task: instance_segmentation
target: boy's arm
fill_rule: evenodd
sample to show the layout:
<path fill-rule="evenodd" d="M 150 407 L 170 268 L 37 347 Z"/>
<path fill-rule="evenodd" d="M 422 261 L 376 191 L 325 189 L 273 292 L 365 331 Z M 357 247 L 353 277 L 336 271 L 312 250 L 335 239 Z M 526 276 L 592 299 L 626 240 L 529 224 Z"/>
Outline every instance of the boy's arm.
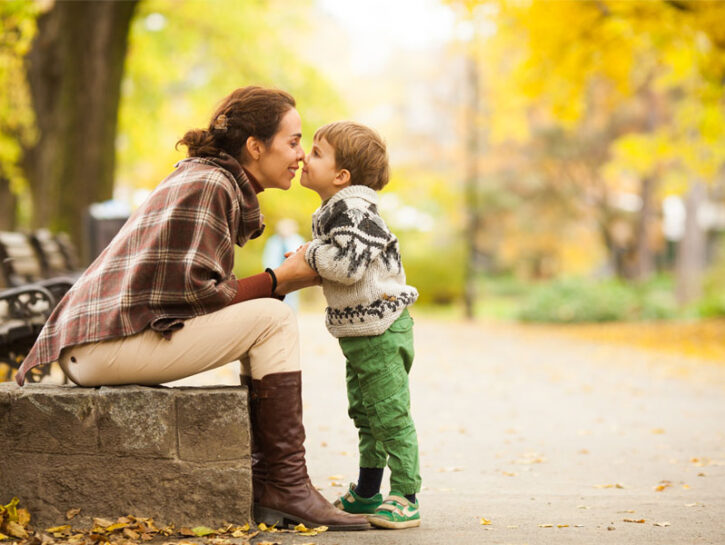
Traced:
<path fill-rule="evenodd" d="M 347 285 L 353 284 L 361 279 L 368 266 L 386 247 L 392 236 L 380 217 L 367 211 L 356 209 L 349 209 L 342 213 L 325 227 L 325 242 L 317 238 L 309 244 L 305 253 L 306 261 L 322 278 Z"/>

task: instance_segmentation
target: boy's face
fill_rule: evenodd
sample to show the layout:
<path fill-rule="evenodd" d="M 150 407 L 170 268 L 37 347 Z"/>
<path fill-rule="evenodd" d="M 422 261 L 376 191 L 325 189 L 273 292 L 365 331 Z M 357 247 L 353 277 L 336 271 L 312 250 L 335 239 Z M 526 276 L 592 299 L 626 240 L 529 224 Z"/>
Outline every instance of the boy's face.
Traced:
<path fill-rule="evenodd" d="M 335 162 L 335 149 L 323 138 L 315 139 L 310 151 L 305 158 L 300 181 L 301 185 L 318 193 L 323 201 L 327 199 L 349 184 L 349 174 L 347 170 L 337 170 Z"/>

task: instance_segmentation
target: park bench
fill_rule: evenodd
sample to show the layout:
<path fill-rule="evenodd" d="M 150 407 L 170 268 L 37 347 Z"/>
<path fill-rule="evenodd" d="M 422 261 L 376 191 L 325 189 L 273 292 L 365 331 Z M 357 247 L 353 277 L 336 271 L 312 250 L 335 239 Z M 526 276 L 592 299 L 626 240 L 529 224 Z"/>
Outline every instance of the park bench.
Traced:
<path fill-rule="evenodd" d="M 0 289 L 0 381 L 9 379 L 13 368 L 17 369 L 36 339 L 48 317 L 57 303 L 72 285 L 80 273 L 73 262 L 75 255 L 73 247 L 67 240 L 60 242 L 48 230 L 40 230 L 30 235 L 14 232 L 0 231 L 0 278 L 4 289 Z M 30 380 L 39 379 L 51 370 L 47 366 L 31 374 Z"/>
<path fill-rule="evenodd" d="M 12 368 L 17 369 L 25 356 L 34 343 L 55 304 L 55 298 L 46 288 L 37 284 L 30 284 L 25 286 L 0 290 L 0 381 L 10 378 Z M 32 370 L 27 377 L 32 382 L 41 378 L 49 371 L 40 369 L 38 371 Z"/>
<path fill-rule="evenodd" d="M 91 388 L 45 384 L 29 384 L 1 383 L 0 392 L 0 506 L 15 496 L 30 510 L 35 528 L 67 524 L 66 513 L 72 509 L 80 509 L 80 515 L 72 520 L 75 528 L 90 525 L 94 516 L 114 520 L 120 516 L 152 517 L 159 528 L 172 523 L 178 528 L 201 526 L 219 527 L 224 523 L 244 524 L 251 520 L 252 494 L 248 393 L 245 386 L 183 387 L 176 388 L 131 386 Z"/>

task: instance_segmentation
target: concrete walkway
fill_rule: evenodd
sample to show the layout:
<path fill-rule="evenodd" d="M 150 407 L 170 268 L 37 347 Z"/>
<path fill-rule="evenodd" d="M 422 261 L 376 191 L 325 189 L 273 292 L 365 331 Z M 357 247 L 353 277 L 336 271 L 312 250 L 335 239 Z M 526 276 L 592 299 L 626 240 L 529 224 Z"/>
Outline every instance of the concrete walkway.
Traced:
<path fill-rule="evenodd" d="M 283 543 L 354 544 L 547 544 L 552 543 L 725 544 L 725 366 L 648 353 L 633 349 L 592 344 L 522 326 L 438 321 L 416 318 L 416 357 L 411 376 L 413 411 L 419 433 L 424 489 L 420 495 L 422 527 L 404 531 L 330 532 L 313 537 L 264 533 L 253 540 Z M 309 472 L 313 481 L 332 500 L 357 476 L 356 433 L 346 414 L 344 363 L 336 341 L 325 331 L 322 315 L 300 315 Z M 237 370 L 226 368 L 193 379 L 196 384 L 235 382 Z"/>

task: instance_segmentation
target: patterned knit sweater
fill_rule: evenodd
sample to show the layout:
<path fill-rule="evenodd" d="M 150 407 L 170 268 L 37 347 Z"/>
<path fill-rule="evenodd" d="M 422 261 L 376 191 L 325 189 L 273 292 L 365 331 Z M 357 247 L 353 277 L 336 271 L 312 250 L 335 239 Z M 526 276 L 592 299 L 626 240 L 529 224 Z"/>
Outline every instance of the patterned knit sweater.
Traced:
<path fill-rule="evenodd" d="M 405 308 L 416 301 L 418 293 L 415 288 L 406 284 L 397 238 L 389 230 L 377 210 L 378 199 L 375 191 L 365 186 L 353 185 L 341 190 L 327 201 L 314 213 L 312 226 L 314 239 L 308 247 L 305 255 L 307 263 L 323 278 L 322 287 L 328 306 L 326 310 L 326 325 L 331 334 L 336 337 L 372 336 L 382 334 L 395 321 Z"/>

